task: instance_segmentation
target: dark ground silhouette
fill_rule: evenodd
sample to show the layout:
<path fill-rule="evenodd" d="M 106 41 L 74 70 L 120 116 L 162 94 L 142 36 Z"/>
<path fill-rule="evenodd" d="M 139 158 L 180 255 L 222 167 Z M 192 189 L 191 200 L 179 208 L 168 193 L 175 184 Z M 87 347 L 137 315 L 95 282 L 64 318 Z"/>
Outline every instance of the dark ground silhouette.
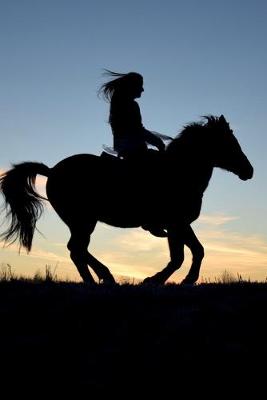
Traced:
<path fill-rule="evenodd" d="M 202 284 L 194 287 L 167 285 L 160 287 L 149 287 L 129 285 L 113 286 L 96 286 L 68 283 L 38 283 L 14 281 L 0 283 L 0 321 L 1 390 L 8 389 L 8 393 L 15 389 L 30 391 L 36 386 L 42 391 L 50 389 L 53 394 L 55 386 L 63 392 L 83 390 L 91 398 L 94 390 L 98 397 L 106 391 L 119 397 L 130 398 L 133 393 L 137 393 L 138 398 L 147 393 L 154 397 L 162 391 L 168 399 L 172 392 L 178 398 L 183 398 L 182 393 L 206 393 L 206 397 L 216 398 L 225 393 L 229 399 L 234 393 L 238 395 L 265 390 L 265 365 L 267 354 L 267 287 L 265 283 Z"/>

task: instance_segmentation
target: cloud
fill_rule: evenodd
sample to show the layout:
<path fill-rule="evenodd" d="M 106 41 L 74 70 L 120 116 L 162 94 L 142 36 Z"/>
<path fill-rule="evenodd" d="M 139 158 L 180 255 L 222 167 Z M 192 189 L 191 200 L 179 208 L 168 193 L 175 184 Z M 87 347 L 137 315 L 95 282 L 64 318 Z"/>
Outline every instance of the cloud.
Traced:
<path fill-rule="evenodd" d="M 47 260 L 59 262 L 70 262 L 70 258 L 68 257 L 62 256 L 56 253 L 50 251 L 46 251 L 41 249 L 36 248 L 38 249 L 33 249 L 31 253 L 31 256 L 37 258 L 41 258 L 45 260 Z"/>
<path fill-rule="evenodd" d="M 141 229 L 136 229 L 129 231 L 126 235 L 122 234 L 120 238 L 117 238 L 117 245 L 123 250 L 132 249 L 136 249 L 140 252 L 150 252 L 155 250 L 159 251 L 163 251 L 166 245 L 166 239 L 161 239 L 153 236 L 140 228 Z"/>
<path fill-rule="evenodd" d="M 219 225 L 224 225 L 228 223 L 229 222 L 239 219 L 239 217 L 235 216 L 229 216 L 221 214 L 215 214 L 211 215 L 203 214 L 204 215 L 200 215 L 200 216 L 197 221 L 198 221 L 199 224 L 214 225 L 218 226 Z"/>
<path fill-rule="evenodd" d="M 42 259 L 46 261 L 69 262 L 70 261 L 69 257 L 62 256 L 54 252 L 44 250 L 39 248 L 35 246 L 31 251 L 29 254 L 32 257 Z M 12 243 L 9 245 L 5 245 L 3 241 L 1 241 L 0 244 L 0 250 L 3 252 L 13 252 L 18 253 L 22 255 L 26 255 L 28 254 L 25 249 L 21 248 L 22 249 L 19 249 L 19 245 L 16 243 Z"/>

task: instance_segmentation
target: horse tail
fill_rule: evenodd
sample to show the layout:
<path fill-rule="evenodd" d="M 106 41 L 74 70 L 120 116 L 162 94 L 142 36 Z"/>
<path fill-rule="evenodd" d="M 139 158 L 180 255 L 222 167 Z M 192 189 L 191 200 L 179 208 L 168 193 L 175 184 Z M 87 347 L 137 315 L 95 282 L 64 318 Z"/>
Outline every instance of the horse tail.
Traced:
<path fill-rule="evenodd" d="M 31 250 L 33 237 L 37 221 L 40 217 L 44 209 L 42 200 L 47 200 L 37 193 L 35 186 L 36 175 L 39 174 L 48 177 L 50 169 L 45 164 L 34 162 L 25 162 L 14 165 L 12 169 L 0 175 L 0 191 L 2 192 L 4 199 L 4 209 L 6 213 L 6 218 L 11 220 L 8 229 L 4 232 L 0 234 L 0 238 L 6 242 L 13 243 L 18 239 L 20 246 L 25 248 L 29 253 Z"/>

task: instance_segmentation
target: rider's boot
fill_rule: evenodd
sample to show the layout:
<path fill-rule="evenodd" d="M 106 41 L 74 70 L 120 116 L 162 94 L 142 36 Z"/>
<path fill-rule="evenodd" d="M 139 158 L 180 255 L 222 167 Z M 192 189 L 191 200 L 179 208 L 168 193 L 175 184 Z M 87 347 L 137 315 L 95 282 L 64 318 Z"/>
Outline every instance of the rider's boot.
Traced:
<path fill-rule="evenodd" d="M 146 225 L 142 225 L 142 227 L 143 229 L 148 231 L 153 235 L 157 237 L 161 237 L 162 238 L 167 237 L 167 233 L 163 228 L 158 225 L 144 224 Z"/>

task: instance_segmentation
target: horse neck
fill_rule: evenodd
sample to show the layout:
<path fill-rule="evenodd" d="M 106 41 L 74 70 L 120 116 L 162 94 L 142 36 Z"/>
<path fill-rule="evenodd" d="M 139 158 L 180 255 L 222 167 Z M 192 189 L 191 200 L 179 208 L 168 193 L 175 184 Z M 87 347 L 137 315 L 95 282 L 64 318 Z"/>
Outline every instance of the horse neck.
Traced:
<path fill-rule="evenodd" d="M 184 146 L 180 145 L 182 146 L 177 146 L 177 151 L 169 155 L 169 161 L 171 165 L 170 170 L 172 170 L 174 177 L 178 173 L 182 180 L 185 182 L 186 186 L 191 187 L 193 191 L 197 192 L 202 195 L 206 189 L 209 183 L 210 179 L 212 175 L 214 165 L 211 159 L 205 150 L 203 151 L 197 146 L 194 147 L 190 146 Z"/>

